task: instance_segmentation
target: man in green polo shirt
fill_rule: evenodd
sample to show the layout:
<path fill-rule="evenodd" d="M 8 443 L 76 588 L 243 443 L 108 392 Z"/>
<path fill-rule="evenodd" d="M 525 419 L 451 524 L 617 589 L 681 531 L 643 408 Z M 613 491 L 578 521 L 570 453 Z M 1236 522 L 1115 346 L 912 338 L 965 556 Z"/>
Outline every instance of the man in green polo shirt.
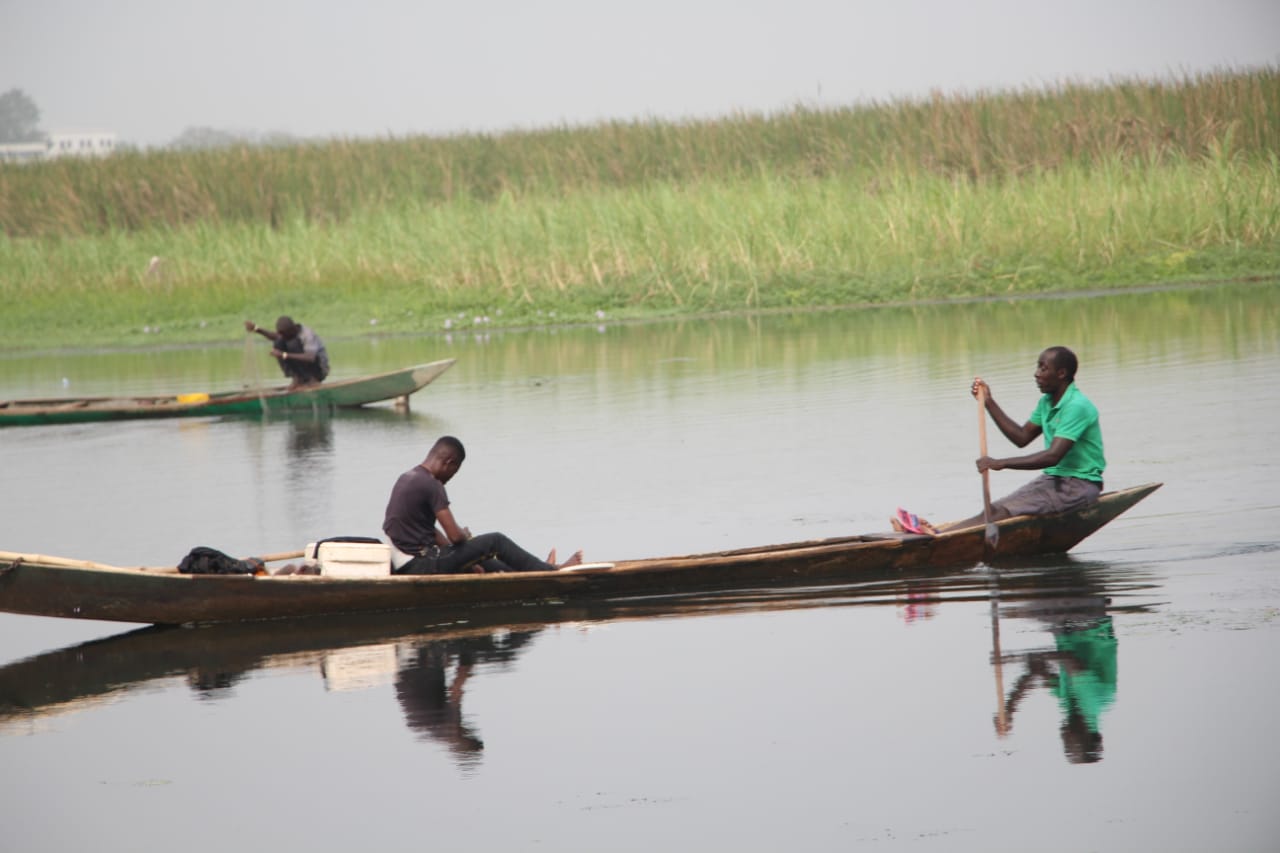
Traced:
<path fill-rule="evenodd" d="M 985 390 L 986 410 L 1002 433 L 1018 447 L 1024 447 L 1043 434 L 1044 449 L 1026 455 L 1001 458 L 982 456 L 976 462 L 978 471 L 1011 469 L 1044 471 L 1041 475 L 1009 495 L 991 503 L 991 521 L 1019 515 L 1038 515 L 1080 508 L 1096 502 L 1102 490 L 1105 462 L 1098 410 L 1073 383 L 1079 360 L 1067 347 L 1055 346 L 1044 350 L 1039 356 L 1034 378 L 1042 396 L 1027 422 L 1020 425 L 1005 413 L 991 396 L 989 388 L 981 378 L 974 378 L 971 391 L 976 396 Z M 923 520 L 916 520 L 922 532 L 969 527 L 984 523 L 984 516 L 980 515 L 934 528 Z M 900 520 L 894 518 L 894 528 L 901 528 Z"/>

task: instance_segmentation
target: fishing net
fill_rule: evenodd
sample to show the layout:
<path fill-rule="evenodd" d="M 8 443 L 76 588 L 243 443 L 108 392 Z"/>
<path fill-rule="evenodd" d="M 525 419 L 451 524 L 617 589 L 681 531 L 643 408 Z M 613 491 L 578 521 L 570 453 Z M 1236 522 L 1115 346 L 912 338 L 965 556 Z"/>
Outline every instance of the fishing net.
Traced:
<path fill-rule="evenodd" d="M 263 388 L 262 363 L 263 354 L 257 346 L 256 333 L 247 333 L 245 339 L 242 360 L 242 377 L 245 389 L 259 389 Z"/>

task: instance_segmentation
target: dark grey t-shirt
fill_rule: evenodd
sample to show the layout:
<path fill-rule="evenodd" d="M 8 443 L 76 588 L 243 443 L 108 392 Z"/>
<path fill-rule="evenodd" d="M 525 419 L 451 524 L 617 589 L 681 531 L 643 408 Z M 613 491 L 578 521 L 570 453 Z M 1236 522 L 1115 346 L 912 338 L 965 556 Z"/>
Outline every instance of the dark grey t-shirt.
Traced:
<path fill-rule="evenodd" d="M 436 513 L 450 505 L 444 485 L 420 464 L 401 475 L 393 487 L 384 518 L 383 531 L 399 551 L 412 555 L 420 554 L 424 547 L 436 544 L 435 530 Z"/>

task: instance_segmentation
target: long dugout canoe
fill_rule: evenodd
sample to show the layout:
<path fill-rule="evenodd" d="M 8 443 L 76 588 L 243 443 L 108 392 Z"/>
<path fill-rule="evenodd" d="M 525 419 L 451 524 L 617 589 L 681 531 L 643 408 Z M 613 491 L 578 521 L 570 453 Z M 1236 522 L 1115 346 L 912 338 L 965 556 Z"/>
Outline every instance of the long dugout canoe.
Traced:
<path fill-rule="evenodd" d="M 551 572 L 348 578 L 309 575 L 183 575 L 172 569 L 127 568 L 55 557 L 0 552 L 0 612 L 156 624 L 194 624 L 406 610 L 455 610 L 484 605 L 599 600 L 716 590 L 846 582 L 886 573 L 923 572 L 967 568 L 980 562 L 1065 552 L 1159 488 L 1159 482 L 1106 493 L 1087 509 L 1042 516 L 1019 516 L 998 522 L 999 540 L 994 552 L 988 548 L 983 525 L 931 536 L 889 533 L 834 538 L 693 555 L 630 560 Z"/>
<path fill-rule="evenodd" d="M 0 401 L 0 426 L 40 425 L 157 418 L 234 415 L 257 415 L 290 411 L 357 407 L 409 396 L 429 384 L 456 362 L 450 358 L 374 375 L 337 380 L 290 391 L 286 386 L 221 392 L 155 396 L 58 398 Z"/>

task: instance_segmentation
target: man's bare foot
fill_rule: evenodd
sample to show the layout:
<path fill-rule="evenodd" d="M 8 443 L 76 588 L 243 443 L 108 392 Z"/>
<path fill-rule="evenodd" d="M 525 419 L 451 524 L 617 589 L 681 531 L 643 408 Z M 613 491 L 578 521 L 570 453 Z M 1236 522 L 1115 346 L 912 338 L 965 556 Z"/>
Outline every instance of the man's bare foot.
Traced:
<path fill-rule="evenodd" d="M 900 515 L 896 517 L 891 517 L 891 526 L 895 532 L 905 534 L 914 534 L 937 535 L 938 531 L 937 528 L 925 519 L 905 513 L 900 510 Z M 907 525 L 901 520 L 904 515 L 910 520 L 914 520 L 915 529 L 909 529 Z"/>
<path fill-rule="evenodd" d="M 567 560 L 563 563 L 556 566 L 558 569 L 562 569 L 580 565 L 583 561 L 583 550 L 578 550 Z"/>
<path fill-rule="evenodd" d="M 545 561 L 552 566 L 556 566 L 557 558 L 557 550 L 553 547 L 549 553 Z"/>

